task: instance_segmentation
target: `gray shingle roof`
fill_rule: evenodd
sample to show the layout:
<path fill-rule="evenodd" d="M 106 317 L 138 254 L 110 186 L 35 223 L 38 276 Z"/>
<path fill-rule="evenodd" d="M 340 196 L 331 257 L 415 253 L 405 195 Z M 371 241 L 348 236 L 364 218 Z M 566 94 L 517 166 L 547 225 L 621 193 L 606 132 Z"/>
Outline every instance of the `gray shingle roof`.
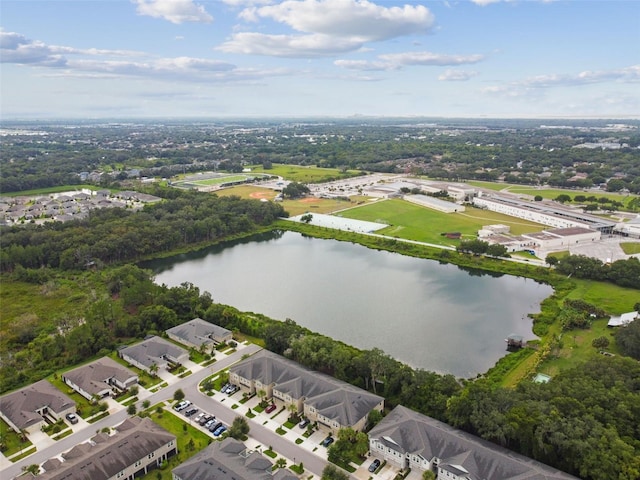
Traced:
<path fill-rule="evenodd" d="M 108 379 L 114 378 L 123 384 L 129 379 L 136 376 L 135 373 L 108 357 L 104 357 L 96 361 L 78 368 L 66 372 L 63 376 L 82 389 L 92 395 L 111 387 L 107 382 Z"/>
<path fill-rule="evenodd" d="M 185 341 L 191 344 L 200 346 L 201 344 L 210 342 L 216 338 L 222 338 L 227 336 L 233 332 L 218 325 L 210 323 L 200 318 L 196 318 L 192 320 L 166 330 L 166 332 L 184 340 Z"/>
<path fill-rule="evenodd" d="M 57 464 L 53 462 L 47 462 L 48 467 L 52 469 L 37 477 L 43 480 L 105 480 L 110 478 L 141 459 L 146 459 L 147 455 L 157 450 L 171 441 L 177 438 L 147 418 L 132 417 L 117 428 L 117 433 L 106 440 L 102 437 L 100 442 L 85 443 L 78 445 L 63 455 L 65 461 Z"/>
<path fill-rule="evenodd" d="M 418 455 L 429 461 L 437 457 L 440 461 L 439 466 L 452 472 L 466 470 L 472 479 L 511 480 L 577 480 L 576 478 L 551 467 L 498 446 L 402 406 L 398 406 L 393 410 L 377 425 L 369 433 L 370 440 L 376 440 L 388 447 L 403 454 Z"/>
<path fill-rule="evenodd" d="M 176 358 L 189 353 L 184 349 L 179 347 L 157 336 L 154 336 L 138 344 L 125 348 L 120 351 L 121 355 L 126 355 L 132 358 L 144 366 L 149 367 L 153 364 L 161 364 L 165 362 L 164 357 L 166 355 Z"/>
<path fill-rule="evenodd" d="M 214 442 L 193 457 L 172 470 L 174 477 L 183 480 L 272 480 L 271 469 L 273 464 L 261 454 L 257 452 L 245 452 L 246 448 L 244 444 L 231 438 L 227 438 L 220 442 Z"/>
<path fill-rule="evenodd" d="M 273 384 L 275 389 L 296 399 L 304 398 L 304 403 L 315 408 L 319 414 L 336 421 L 345 426 L 354 425 L 383 400 L 380 396 L 373 394 L 331 377 L 306 368 L 295 362 L 275 354 L 266 350 L 262 350 L 244 361 L 232 367 L 230 371 L 244 378 L 258 380 L 264 384 Z"/>
<path fill-rule="evenodd" d="M 31 385 L 0 397 L 0 410 L 4 416 L 8 418 L 14 425 L 21 429 L 27 428 L 43 420 L 41 415 L 35 412 L 45 407 L 54 412 L 59 413 L 75 406 L 75 402 L 56 388 L 46 380 L 42 380 Z"/>

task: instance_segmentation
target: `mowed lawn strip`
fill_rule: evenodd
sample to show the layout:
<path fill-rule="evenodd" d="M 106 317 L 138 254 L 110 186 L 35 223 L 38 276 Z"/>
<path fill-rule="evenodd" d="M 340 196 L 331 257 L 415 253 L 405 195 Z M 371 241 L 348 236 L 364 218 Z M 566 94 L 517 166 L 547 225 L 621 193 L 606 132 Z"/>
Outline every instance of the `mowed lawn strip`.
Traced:
<path fill-rule="evenodd" d="M 329 168 L 307 167 L 291 165 L 277 164 L 273 164 L 272 168 L 266 170 L 261 166 L 251 166 L 252 173 L 261 173 L 279 176 L 287 180 L 303 183 L 319 183 L 357 176 L 360 171 L 350 170 L 343 172 L 338 169 Z"/>
<path fill-rule="evenodd" d="M 483 225 L 496 224 L 503 224 L 511 227 L 511 232 L 515 234 L 540 231 L 546 227 L 542 225 L 518 219 L 493 212 L 468 207 L 464 213 L 453 213 L 449 214 L 423 207 L 401 200 L 386 200 L 340 212 L 339 216 L 355 219 L 389 224 L 390 226 L 376 232 L 383 235 L 436 244 L 452 246 L 457 246 L 459 241 L 447 238 L 440 234 L 448 232 L 461 232 L 464 240 L 475 238 L 477 232 Z"/>

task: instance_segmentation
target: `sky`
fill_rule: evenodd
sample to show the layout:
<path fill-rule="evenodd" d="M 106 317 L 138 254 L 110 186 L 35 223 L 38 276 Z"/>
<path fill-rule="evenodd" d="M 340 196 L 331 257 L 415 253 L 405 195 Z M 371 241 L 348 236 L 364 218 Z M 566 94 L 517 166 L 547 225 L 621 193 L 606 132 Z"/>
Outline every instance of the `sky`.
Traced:
<path fill-rule="evenodd" d="M 0 7 L 0 119 L 101 118 L 338 117 L 358 116 L 640 118 L 640 0 L 232 0 L 2 0 Z"/>

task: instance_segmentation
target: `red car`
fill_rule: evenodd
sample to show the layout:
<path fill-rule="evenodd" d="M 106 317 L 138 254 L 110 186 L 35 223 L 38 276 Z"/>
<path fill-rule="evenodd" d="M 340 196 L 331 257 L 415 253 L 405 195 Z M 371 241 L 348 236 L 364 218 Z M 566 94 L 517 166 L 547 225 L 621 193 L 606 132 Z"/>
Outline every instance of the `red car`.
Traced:
<path fill-rule="evenodd" d="M 270 413 L 274 411 L 276 409 L 276 405 L 274 404 L 272 404 L 267 407 L 266 407 L 265 411 L 266 413 Z"/>

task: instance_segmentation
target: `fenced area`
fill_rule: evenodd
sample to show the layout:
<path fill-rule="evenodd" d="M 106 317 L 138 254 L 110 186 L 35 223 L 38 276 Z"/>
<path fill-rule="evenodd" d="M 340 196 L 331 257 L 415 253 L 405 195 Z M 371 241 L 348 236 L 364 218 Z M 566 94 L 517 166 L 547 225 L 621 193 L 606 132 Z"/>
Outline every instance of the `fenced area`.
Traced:
<path fill-rule="evenodd" d="M 201 191 L 211 191 L 216 189 L 238 185 L 254 183 L 264 181 L 270 179 L 270 175 L 258 173 L 251 173 L 233 174 L 213 172 L 202 172 L 197 174 L 187 175 L 183 178 L 172 182 L 171 186 L 178 188 L 189 189 L 195 189 Z"/>

